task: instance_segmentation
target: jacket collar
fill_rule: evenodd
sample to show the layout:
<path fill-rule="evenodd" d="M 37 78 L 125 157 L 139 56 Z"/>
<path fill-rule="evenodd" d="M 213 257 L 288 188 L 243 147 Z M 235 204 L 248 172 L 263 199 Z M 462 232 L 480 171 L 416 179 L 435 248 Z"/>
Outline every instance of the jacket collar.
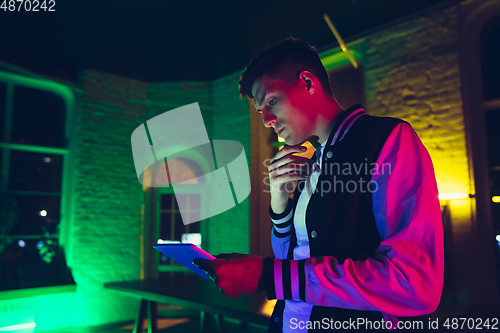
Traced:
<path fill-rule="evenodd" d="M 340 113 L 332 130 L 329 137 L 325 147 L 325 150 L 334 145 L 341 140 L 350 129 L 357 119 L 362 116 L 366 114 L 361 104 L 357 104 Z"/>

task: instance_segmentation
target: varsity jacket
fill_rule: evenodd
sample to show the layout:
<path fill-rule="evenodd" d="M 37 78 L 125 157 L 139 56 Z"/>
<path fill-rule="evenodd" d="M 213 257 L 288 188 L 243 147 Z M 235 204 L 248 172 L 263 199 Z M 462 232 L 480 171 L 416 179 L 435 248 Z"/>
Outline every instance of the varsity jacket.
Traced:
<path fill-rule="evenodd" d="M 394 328 L 398 323 L 397 316 L 410 317 L 429 314 L 437 308 L 442 290 L 444 266 L 442 223 L 435 176 L 429 154 L 409 124 L 399 119 L 367 115 L 359 104 L 345 111 L 339 116 L 328 139 L 322 148 L 314 178 L 299 183 L 285 211 L 279 215 L 269 210 L 274 224 L 272 239 L 275 258 L 265 258 L 263 267 L 268 299 L 278 299 L 270 321 L 269 332 L 298 332 L 298 323 L 282 322 L 286 299 L 290 308 L 303 301 L 311 307 L 305 318 L 310 323 L 323 323 L 318 326 L 308 326 L 309 332 L 339 329 L 325 324 L 360 318 L 376 321 L 391 321 L 385 328 Z M 297 227 L 304 228 L 307 236 L 297 244 Z M 299 255 L 304 247 L 309 251 L 306 257 Z"/>

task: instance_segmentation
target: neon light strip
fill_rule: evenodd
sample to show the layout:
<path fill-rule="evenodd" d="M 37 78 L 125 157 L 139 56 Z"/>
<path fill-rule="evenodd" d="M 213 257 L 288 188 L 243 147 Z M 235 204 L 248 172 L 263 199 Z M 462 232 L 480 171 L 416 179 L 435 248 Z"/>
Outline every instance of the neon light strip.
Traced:
<path fill-rule="evenodd" d="M 32 328 L 36 327 L 36 325 L 33 321 L 32 323 L 22 324 L 9 326 L 3 327 L 0 328 L 0 331 L 9 331 L 20 330 L 25 329 Z"/>
<path fill-rule="evenodd" d="M 323 16 L 330 29 L 334 35 L 338 42 L 341 48 L 346 54 L 349 59 L 354 67 L 354 68 L 358 68 L 357 62 L 356 61 L 352 55 L 347 49 L 341 37 L 330 18 L 329 18 L 328 14 L 325 13 Z"/>
<path fill-rule="evenodd" d="M 468 195 L 464 193 L 442 193 L 444 194 L 439 194 L 439 200 L 448 200 L 459 199 L 463 199 L 468 198 Z"/>

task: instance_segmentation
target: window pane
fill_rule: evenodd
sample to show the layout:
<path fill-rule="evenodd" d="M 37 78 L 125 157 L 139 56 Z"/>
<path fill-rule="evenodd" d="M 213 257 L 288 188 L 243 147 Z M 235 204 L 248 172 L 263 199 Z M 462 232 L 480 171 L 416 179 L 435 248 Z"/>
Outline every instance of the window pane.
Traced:
<path fill-rule="evenodd" d="M 0 141 L 4 141 L 4 137 L 5 117 L 6 95 L 6 86 L 7 86 L 5 82 L 0 82 Z"/>
<path fill-rule="evenodd" d="M 2 258 L 0 274 L 0 290 L 11 290 L 15 289 L 39 287 L 61 285 L 71 283 L 72 279 L 66 267 L 64 257 L 56 239 L 39 238 L 35 239 L 18 239 L 11 239 L 10 245 L 6 246 L 4 254 Z"/>
<path fill-rule="evenodd" d="M 160 233 L 159 238 L 163 240 L 175 240 L 172 238 L 172 234 L 170 221 L 172 220 L 170 211 L 169 213 L 161 213 L 160 216 Z"/>
<path fill-rule="evenodd" d="M 36 89 L 20 86 L 16 86 L 14 90 L 14 109 L 12 135 L 12 142 L 16 143 L 55 147 L 66 148 L 65 132 L 64 128 L 65 120 L 65 103 L 61 96 L 48 91 Z"/>
<path fill-rule="evenodd" d="M 491 196 L 500 196 L 500 170 L 494 170 L 490 172 L 490 192 Z M 491 202 L 492 212 L 493 228 L 496 233 L 500 234 L 500 203 Z"/>
<path fill-rule="evenodd" d="M 26 152 L 24 151 L 11 151 L 10 159 L 9 182 L 9 190 L 55 192 L 61 192 L 62 167 L 63 156 L 54 154 Z"/>
<path fill-rule="evenodd" d="M 500 113 L 500 109 L 495 110 L 490 110 L 485 113 L 486 124 L 488 157 L 489 166 L 492 167 L 500 166 Z"/>
<path fill-rule="evenodd" d="M 11 234 L 20 235 L 40 235 L 47 231 L 50 234 L 57 234 L 60 220 L 60 196 L 47 196 L 25 195 L 15 195 L 13 196 L 17 201 L 21 212 L 19 220 L 12 228 Z"/>
<path fill-rule="evenodd" d="M 163 240 L 180 241 L 182 240 L 182 234 L 187 233 L 200 233 L 200 223 L 195 223 L 184 225 L 180 211 L 174 194 L 164 194 L 160 196 L 160 206 L 161 208 L 160 217 L 159 238 Z M 188 211 L 187 214 L 199 214 L 198 212 L 199 208 L 195 209 L 194 208 L 199 207 L 200 199 L 198 194 L 178 194 L 178 196 L 185 196 L 189 207 L 193 206 L 193 211 Z M 163 254 L 159 254 L 159 260 L 160 264 L 176 265 L 176 263 Z"/>
<path fill-rule="evenodd" d="M 160 196 L 161 205 L 160 203 L 161 210 L 162 209 L 170 209 L 173 207 L 177 210 L 179 209 L 177 203 L 175 199 L 175 195 L 173 194 L 164 194 Z"/>
<path fill-rule="evenodd" d="M 176 212 L 174 216 L 175 220 L 175 227 L 174 240 L 176 240 L 181 241 L 182 237 L 181 237 L 184 232 L 185 234 L 185 227 L 182 221 L 182 218 L 180 212 L 177 213 Z"/>
<path fill-rule="evenodd" d="M 490 100 L 500 98 L 500 79 L 499 75 L 500 71 L 500 24 L 500 15 L 486 24 L 481 33 L 480 43 L 481 47 L 481 60 L 483 84 L 483 96 L 484 100 Z"/>
<path fill-rule="evenodd" d="M 186 202 L 186 211 L 184 212 L 188 217 L 190 221 L 194 221 L 199 219 L 200 213 L 200 196 L 197 194 L 178 194 L 177 196 L 178 198 L 183 197 L 182 202 Z M 195 231 L 191 231 L 189 232 L 193 232 Z"/>

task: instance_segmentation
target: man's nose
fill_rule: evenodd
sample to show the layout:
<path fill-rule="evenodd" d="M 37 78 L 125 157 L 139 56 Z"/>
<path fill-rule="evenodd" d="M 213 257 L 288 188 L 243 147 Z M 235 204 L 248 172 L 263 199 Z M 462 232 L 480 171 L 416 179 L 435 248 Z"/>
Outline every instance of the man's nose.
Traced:
<path fill-rule="evenodd" d="M 264 109 L 263 110 L 262 112 L 263 122 L 266 128 L 267 127 L 271 127 L 274 125 L 275 125 L 277 119 L 275 115 L 270 112 L 269 112 Z"/>

